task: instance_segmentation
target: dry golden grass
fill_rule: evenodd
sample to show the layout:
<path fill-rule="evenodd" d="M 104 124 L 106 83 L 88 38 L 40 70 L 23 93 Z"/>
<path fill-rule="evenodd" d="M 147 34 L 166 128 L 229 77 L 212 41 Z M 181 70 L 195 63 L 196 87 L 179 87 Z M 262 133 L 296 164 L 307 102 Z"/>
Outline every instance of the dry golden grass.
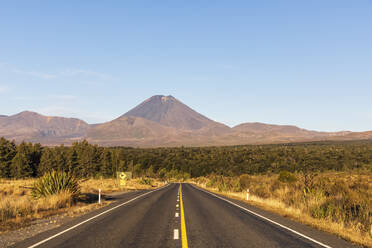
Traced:
<path fill-rule="evenodd" d="M 119 180 L 115 179 L 90 179 L 81 183 L 80 185 L 81 187 L 81 191 L 84 193 L 96 193 L 98 189 L 101 189 L 103 194 L 105 194 L 113 192 L 119 192 L 123 191 L 134 190 L 149 189 L 162 186 L 164 185 L 164 183 L 156 180 L 152 179 L 151 185 L 141 183 L 141 179 L 139 178 L 135 178 L 137 179 L 132 179 L 127 181 L 125 186 L 121 186 Z"/>
<path fill-rule="evenodd" d="M 277 175 L 246 176 L 245 180 L 249 181 L 250 197 L 249 203 L 260 207 L 269 211 L 275 212 L 281 215 L 325 231 L 338 235 L 343 238 L 365 246 L 372 247 L 372 215 L 371 211 L 372 191 L 372 173 L 368 172 L 357 173 L 335 172 L 330 172 L 319 175 L 314 181 L 314 187 L 310 193 L 305 194 L 301 180 L 291 184 L 278 182 Z M 224 178 L 220 179 L 212 178 L 201 178 L 193 181 L 198 185 L 219 194 L 243 201 L 246 201 L 246 192 L 241 190 L 236 183 L 240 178 Z M 356 216 L 352 219 L 346 219 L 341 217 L 350 214 L 349 205 L 354 206 L 359 206 L 360 216 Z M 326 215 L 321 211 L 324 207 L 329 205 L 334 207 L 332 214 Z M 364 202 L 366 205 L 360 205 Z"/>
<path fill-rule="evenodd" d="M 100 206 L 95 202 L 80 201 L 74 202 L 69 192 L 63 192 L 57 195 L 53 195 L 45 198 L 35 199 L 31 197 L 31 187 L 36 179 L 18 180 L 8 180 L 0 179 L 0 233 L 27 225 L 33 220 L 57 214 L 65 213 L 73 216 L 110 204 L 102 199 L 102 203 Z M 81 198 L 84 199 L 84 195 L 89 194 L 97 194 L 98 189 L 102 189 L 102 194 L 106 194 L 114 192 L 118 192 L 141 189 L 149 189 L 162 186 L 164 183 L 153 180 L 151 185 L 141 183 L 141 179 L 133 179 L 128 181 L 126 186 L 120 186 L 118 180 L 112 179 L 90 179 L 81 183 Z"/>
<path fill-rule="evenodd" d="M 0 195 L 1 199 L 0 204 L 0 232 L 20 226 L 34 219 L 45 217 L 60 212 L 61 209 L 70 208 L 73 204 L 71 194 L 67 192 L 63 192 L 59 194 L 48 197 L 35 200 L 30 195 L 31 190 L 29 187 L 33 184 L 34 180 L 0 180 Z"/>

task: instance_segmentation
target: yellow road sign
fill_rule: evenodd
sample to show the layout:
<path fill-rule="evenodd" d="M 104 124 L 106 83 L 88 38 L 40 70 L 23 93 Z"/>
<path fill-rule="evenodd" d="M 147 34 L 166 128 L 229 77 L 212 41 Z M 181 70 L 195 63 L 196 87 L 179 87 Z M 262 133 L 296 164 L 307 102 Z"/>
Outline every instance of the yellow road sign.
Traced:
<path fill-rule="evenodd" d="M 117 178 L 120 182 L 121 187 L 122 186 L 125 186 L 128 180 L 132 179 L 132 173 L 130 172 L 118 171 L 117 174 Z"/>
<path fill-rule="evenodd" d="M 127 177 L 126 173 L 124 172 L 123 171 L 120 175 L 120 178 L 123 180 L 125 180 Z"/>

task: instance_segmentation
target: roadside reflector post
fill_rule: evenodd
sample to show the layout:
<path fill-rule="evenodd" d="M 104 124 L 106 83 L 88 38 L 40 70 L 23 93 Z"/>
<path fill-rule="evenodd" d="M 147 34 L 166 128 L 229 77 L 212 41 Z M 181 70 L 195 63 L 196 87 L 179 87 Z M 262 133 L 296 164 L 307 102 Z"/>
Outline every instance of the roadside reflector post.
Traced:
<path fill-rule="evenodd" d="M 98 202 L 98 204 L 101 204 L 101 189 L 99 189 Z"/>
<path fill-rule="evenodd" d="M 249 199 L 249 189 L 247 189 L 247 193 L 246 198 L 247 202 Z"/>

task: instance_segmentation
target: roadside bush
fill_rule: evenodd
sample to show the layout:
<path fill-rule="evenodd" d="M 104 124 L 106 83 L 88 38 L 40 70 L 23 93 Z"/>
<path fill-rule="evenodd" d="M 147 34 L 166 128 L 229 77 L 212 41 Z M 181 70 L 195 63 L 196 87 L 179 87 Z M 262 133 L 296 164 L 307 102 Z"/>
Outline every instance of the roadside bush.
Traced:
<path fill-rule="evenodd" d="M 208 187 L 214 187 L 217 181 L 217 180 L 216 176 L 212 176 L 214 175 L 210 176 L 210 178 L 206 185 Z"/>
<path fill-rule="evenodd" d="M 235 192 L 241 192 L 242 190 L 241 183 L 240 185 L 240 180 L 236 180 L 232 179 L 233 180 L 232 183 L 232 190 Z"/>
<path fill-rule="evenodd" d="M 152 185 L 152 180 L 148 178 L 144 178 L 143 176 L 139 182 L 140 184 L 147 185 Z"/>
<path fill-rule="evenodd" d="M 198 178 L 195 178 L 194 181 L 198 184 L 206 185 L 207 183 L 208 182 L 209 182 L 208 178 L 202 177 Z"/>
<path fill-rule="evenodd" d="M 297 179 L 295 175 L 287 171 L 281 171 L 279 175 L 278 180 L 281 182 L 288 183 L 292 183 L 297 181 Z"/>
<path fill-rule="evenodd" d="M 221 180 L 218 185 L 218 189 L 221 193 L 222 192 L 228 191 L 228 184 L 226 184 L 224 180 Z"/>
<path fill-rule="evenodd" d="M 59 194 L 63 192 L 70 192 L 72 199 L 76 199 L 79 195 L 80 191 L 80 187 L 77 179 L 71 174 L 64 172 L 59 172 L 53 171 L 48 173 L 47 173 L 42 177 L 34 183 L 31 193 L 31 195 L 35 198 L 47 197 L 47 196 Z"/>
<path fill-rule="evenodd" d="M 265 199 L 270 197 L 271 195 L 271 193 L 269 189 L 265 185 L 261 185 L 259 186 L 254 190 L 254 194 L 260 197 Z"/>
<path fill-rule="evenodd" d="M 246 174 L 244 174 L 240 176 L 239 179 L 239 183 L 241 187 L 241 190 L 244 190 L 249 188 L 250 184 L 250 176 Z"/>

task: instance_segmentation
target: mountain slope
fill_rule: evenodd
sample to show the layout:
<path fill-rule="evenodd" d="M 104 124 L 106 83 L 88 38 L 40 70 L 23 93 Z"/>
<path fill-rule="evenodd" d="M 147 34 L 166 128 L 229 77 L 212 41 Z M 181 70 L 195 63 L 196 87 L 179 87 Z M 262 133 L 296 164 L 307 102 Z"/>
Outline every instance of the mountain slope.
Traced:
<path fill-rule="evenodd" d="M 93 143 L 108 145 L 144 146 L 152 146 L 166 143 L 165 138 L 177 134 L 177 130 L 140 117 L 128 116 L 122 116 L 112 121 L 101 124 L 93 125 L 91 127 L 87 134 L 87 140 Z"/>
<path fill-rule="evenodd" d="M 172 96 L 156 95 L 146 100 L 136 107 L 126 113 L 122 116 L 128 117 L 129 116 L 139 117 L 161 124 L 165 126 L 186 130 L 197 130 L 220 127 L 221 128 L 229 129 L 229 127 L 211 120 L 195 111 Z"/>
<path fill-rule="evenodd" d="M 247 143 L 253 144 L 276 143 L 301 142 L 314 141 L 341 140 L 347 140 L 370 139 L 372 138 L 372 132 L 368 132 L 356 133 L 348 131 L 334 132 L 321 132 L 302 129 L 298 127 L 289 125 L 276 125 L 260 123 L 254 122 L 256 123 L 244 123 L 236 126 L 232 128 L 233 131 L 231 136 L 233 136 L 235 141 L 243 140 Z"/>
<path fill-rule="evenodd" d="M 35 142 L 60 139 L 84 137 L 89 128 L 88 124 L 81 120 L 73 118 L 53 117 L 44 116 L 34 112 L 25 111 L 15 115 L 0 118 L 0 136 L 19 141 L 25 140 L 26 141 L 31 141 Z"/>
<path fill-rule="evenodd" d="M 255 122 L 253 123 L 244 123 L 233 127 L 233 130 L 239 132 L 263 133 L 271 132 L 286 133 L 291 134 L 307 132 L 312 132 L 307 130 L 301 129 L 295 126 L 287 125 L 276 125 L 261 123 Z"/>

